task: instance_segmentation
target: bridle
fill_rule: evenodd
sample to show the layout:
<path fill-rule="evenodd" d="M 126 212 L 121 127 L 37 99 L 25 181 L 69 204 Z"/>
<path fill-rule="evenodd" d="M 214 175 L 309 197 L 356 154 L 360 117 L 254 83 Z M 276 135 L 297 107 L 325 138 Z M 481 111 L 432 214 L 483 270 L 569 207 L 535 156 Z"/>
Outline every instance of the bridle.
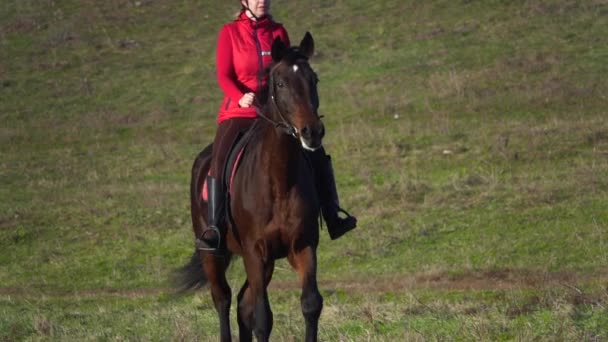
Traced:
<path fill-rule="evenodd" d="M 286 134 L 291 136 L 297 139 L 297 129 L 287 119 L 283 114 L 276 102 L 275 94 L 274 73 L 275 70 L 280 63 L 277 63 L 269 72 L 269 78 L 268 83 L 269 91 L 269 95 L 271 103 L 279 115 L 280 121 L 276 121 L 269 117 L 264 114 L 260 108 L 258 99 L 257 95 L 255 98 L 259 105 L 254 105 L 257 115 L 258 115 L 272 124 L 277 128 L 283 130 Z"/>
<path fill-rule="evenodd" d="M 296 127 L 292 124 L 289 121 L 282 112 L 278 105 L 276 101 L 275 93 L 274 72 L 275 70 L 281 62 L 279 62 L 270 69 L 269 74 L 269 78 L 268 82 L 270 102 L 274 107 L 279 116 L 280 120 L 274 120 L 263 113 L 259 105 L 258 99 L 256 96 L 255 100 L 258 104 L 253 106 L 257 114 L 258 115 L 278 128 L 288 135 L 298 139 L 297 133 L 298 131 Z M 302 59 L 307 60 L 307 58 L 303 56 L 298 56 L 298 59 Z"/>
<path fill-rule="evenodd" d="M 277 121 L 273 120 L 265 115 L 258 106 L 254 105 L 255 110 L 258 116 L 259 116 L 266 120 L 272 124 L 277 128 L 283 130 L 286 134 L 291 136 L 297 139 L 297 129 L 286 120 L 278 109 L 277 107 L 278 112 L 281 117 L 282 121 Z"/>

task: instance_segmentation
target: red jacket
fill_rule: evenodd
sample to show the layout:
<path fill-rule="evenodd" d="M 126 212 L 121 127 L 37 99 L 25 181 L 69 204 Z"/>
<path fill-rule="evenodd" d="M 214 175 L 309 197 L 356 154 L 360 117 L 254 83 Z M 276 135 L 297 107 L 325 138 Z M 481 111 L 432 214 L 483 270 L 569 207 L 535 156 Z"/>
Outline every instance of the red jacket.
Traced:
<path fill-rule="evenodd" d="M 283 42 L 289 46 L 289 37 L 283 25 L 275 22 L 270 17 L 265 17 L 257 22 L 249 19 L 243 11 L 235 21 L 224 25 L 221 30 L 218 38 L 216 59 L 218 83 L 224 94 L 224 98 L 220 107 L 217 120 L 218 124 L 227 119 L 234 118 L 255 118 L 257 115 L 253 107 L 241 108 L 238 103 L 244 94 L 248 92 L 257 92 L 261 86 L 259 82 L 265 85 L 266 79 L 262 75 L 264 69 L 272 62 L 271 47 L 275 38 L 280 37 Z"/>

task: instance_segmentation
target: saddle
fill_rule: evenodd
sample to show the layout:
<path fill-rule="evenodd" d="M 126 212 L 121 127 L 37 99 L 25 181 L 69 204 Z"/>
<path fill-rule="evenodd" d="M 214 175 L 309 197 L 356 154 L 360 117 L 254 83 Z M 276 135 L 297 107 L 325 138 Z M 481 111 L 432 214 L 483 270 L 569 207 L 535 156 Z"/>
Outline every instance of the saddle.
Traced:
<path fill-rule="evenodd" d="M 253 136 L 253 132 L 256 125 L 254 124 L 246 131 L 238 134 L 232 146 L 229 150 L 228 157 L 224 166 L 223 165 L 222 180 L 222 185 L 227 194 L 231 194 L 232 183 L 240 162 L 241 158 L 245 152 L 248 144 Z M 201 192 L 201 197 L 205 203 L 208 201 L 207 179 L 205 178 Z"/>

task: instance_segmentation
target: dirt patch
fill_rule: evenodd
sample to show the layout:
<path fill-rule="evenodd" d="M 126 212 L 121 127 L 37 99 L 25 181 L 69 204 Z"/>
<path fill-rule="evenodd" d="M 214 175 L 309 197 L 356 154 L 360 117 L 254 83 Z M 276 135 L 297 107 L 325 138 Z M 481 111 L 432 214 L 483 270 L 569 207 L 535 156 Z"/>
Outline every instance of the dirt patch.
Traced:
<path fill-rule="evenodd" d="M 405 289 L 413 290 L 418 289 L 467 290 L 529 289 L 536 288 L 547 288 L 559 286 L 571 286 L 592 281 L 608 281 L 608 274 L 598 274 L 591 276 L 565 272 L 547 273 L 524 270 L 517 270 L 505 269 L 488 271 L 472 272 L 456 275 L 451 275 L 447 273 L 434 273 L 395 277 L 391 278 L 362 280 L 348 279 L 337 281 L 320 281 L 318 286 L 324 289 L 339 289 L 351 292 L 363 293 L 376 292 L 393 292 Z M 272 282 L 269 287 L 276 289 L 287 289 L 299 287 L 296 282 Z"/>
<path fill-rule="evenodd" d="M 109 288 L 80 290 L 76 291 L 66 291 L 43 289 L 20 288 L 10 287 L 3 288 L 0 288 L 0 296 L 24 297 L 31 298 L 42 298 L 46 297 L 61 298 L 95 297 L 112 297 L 133 298 L 137 298 L 155 295 L 170 294 L 174 292 L 174 290 L 169 288 L 145 288 L 125 289 Z"/>
<path fill-rule="evenodd" d="M 573 289 L 572 303 L 594 303 L 597 299 L 588 297 L 575 287 L 580 284 L 599 281 L 608 283 L 608 273 L 589 275 L 580 275 L 575 273 L 563 272 L 548 273 L 519 270 L 505 269 L 474 272 L 455 275 L 438 272 L 418 275 L 363 279 L 351 279 L 319 281 L 319 288 L 331 292 L 339 290 L 357 294 L 395 292 L 406 290 L 434 289 L 441 290 L 464 291 L 532 289 L 538 289 L 558 287 L 565 287 Z M 52 297 L 56 298 L 77 297 L 112 297 L 135 298 L 165 294 L 170 295 L 176 292 L 171 288 L 146 288 L 124 289 L 109 288 L 66 291 L 6 287 L 0 289 L 0 296 L 25 297 L 29 298 Z M 298 281 L 274 281 L 269 286 L 269 290 L 295 290 L 300 288 Z M 527 309 L 526 304 L 513 309 L 512 315 L 524 314 Z"/>
<path fill-rule="evenodd" d="M 6 34 L 15 34 L 13 33 L 22 34 L 26 34 L 42 28 L 44 27 L 37 18 L 24 16 L 15 17 L 0 28 L 0 32 Z"/>

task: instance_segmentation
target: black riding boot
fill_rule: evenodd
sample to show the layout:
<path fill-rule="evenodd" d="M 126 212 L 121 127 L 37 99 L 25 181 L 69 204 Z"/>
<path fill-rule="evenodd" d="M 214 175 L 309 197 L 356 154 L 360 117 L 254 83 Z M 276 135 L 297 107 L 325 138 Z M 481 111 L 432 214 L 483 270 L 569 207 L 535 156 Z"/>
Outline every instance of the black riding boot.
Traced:
<path fill-rule="evenodd" d="M 222 212 L 224 203 L 224 194 L 221 188 L 221 182 L 214 178 L 208 175 L 207 179 L 208 199 L 208 222 L 207 227 L 203 232 L 197 244 L 197 248 L 202 251 L 211 252 L 219 255 L 223 254 L 225 247 L 225 241 L 223 241 L 223 229 L 219 229 L 223 222 Z"/>
<path fill-rule="evenodd" d="M 356 227 L 357 219 L 341 208 L 339 206 L 339 201 L 331 159 L 330 155 L 326 155 L 324 149 L 321 148 L 311 153 L 311 158 L 313 162 L 313 167 L 316 171 L 317 177 L 317 184 L 318 194 L 320 198 L 321 206 L 321 210 L 323 217 L 326 222 L 330 237 L 333 241 Z M 339 213 L 342 213 L 346 216 L 344 218 L 340 217 Z"/>

